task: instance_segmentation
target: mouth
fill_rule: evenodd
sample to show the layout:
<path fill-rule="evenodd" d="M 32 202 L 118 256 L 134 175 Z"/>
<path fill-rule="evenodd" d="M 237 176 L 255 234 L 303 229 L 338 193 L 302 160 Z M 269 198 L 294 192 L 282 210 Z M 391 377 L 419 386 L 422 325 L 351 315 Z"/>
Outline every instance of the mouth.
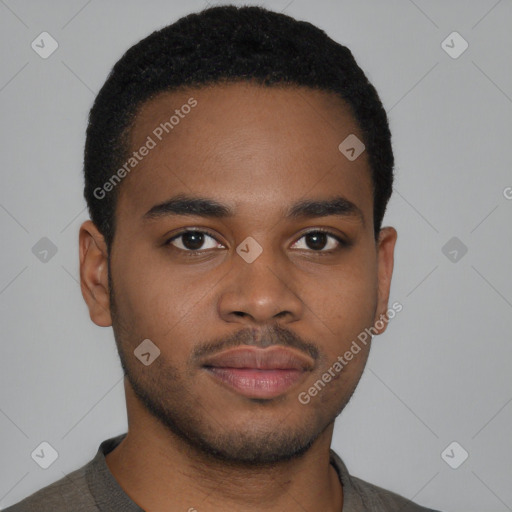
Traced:
<path fill-rule="evenodd" d="M 217 382 L 246 397 L 270 399 L 284 394 L 304 379 L 314 366 L 314 362 L 309 356 L 292 349 L 276 346 L 263 349 L 255 347 L 240 347 L 220 353 L 206 360 L 202 366 Z"/>

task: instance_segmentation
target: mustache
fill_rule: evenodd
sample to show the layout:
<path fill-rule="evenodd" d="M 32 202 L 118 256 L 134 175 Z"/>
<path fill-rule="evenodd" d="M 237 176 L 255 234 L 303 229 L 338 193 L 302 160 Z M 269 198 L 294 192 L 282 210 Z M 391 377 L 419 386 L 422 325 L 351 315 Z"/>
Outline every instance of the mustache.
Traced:
<path fill-rule="evenodd" d="M 319 357 L 319 350 L 314 343 L 303 339 L 291 331 L 277 324 L 267 326 L 263 328 L 250 327 L 242 329 L 230 335 L 200 345 L 194 348 L 190 357 L 191 362 L 198 361 L 212 355 L 222 351 L 244 345 L 252 346 L 263 348 L 274 346 L 281 346 L 294 348 L 307 354 L 316 362 Z"/>

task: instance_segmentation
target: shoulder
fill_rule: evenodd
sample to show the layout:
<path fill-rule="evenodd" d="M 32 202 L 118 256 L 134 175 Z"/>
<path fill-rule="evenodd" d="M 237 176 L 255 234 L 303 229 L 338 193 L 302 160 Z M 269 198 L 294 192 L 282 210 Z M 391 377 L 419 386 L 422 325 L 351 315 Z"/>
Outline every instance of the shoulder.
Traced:
<path fill-rule="evenodd" d="M 365 510 L 384 512 L 439 512 L 419 505 L 395 493 L 355 477 L 351 476 L 350 479 L 354 489 L 361 498 L 365 506 Z"/>
<path fill-rule="evenodd" d="M 4 512 L 94 512 L 99 510 L 96 505 L 92 496 L 89 491 L 86 479 L 86 472 L 87 464 L 81 468 L 74 471 L 65 476 L 61 479 L 37 491 L 16 504 L 4 510 Z"/>
<path fill-rule="evenodd" d="M 331 462 L 337 470 L 343 489 L 344 511 L 351 512 L 440 512 L 427 508 L 423 507 L 393 492 L 365 481 L 359 478 L 350 475 L 345 465 L 339 456 L 331 449 L 330 456 Z"/>

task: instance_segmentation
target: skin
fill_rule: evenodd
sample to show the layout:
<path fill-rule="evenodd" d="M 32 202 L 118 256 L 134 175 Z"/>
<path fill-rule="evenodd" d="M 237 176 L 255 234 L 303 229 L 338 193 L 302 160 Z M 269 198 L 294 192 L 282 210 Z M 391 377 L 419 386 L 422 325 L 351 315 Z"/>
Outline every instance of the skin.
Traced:
<path fill-rule="evenodd" d="M 143 105 L 132 128 L 132 150 L 140 147 L 155 128 L 192 96 L 199 104 L 155 147 L 121 183 L 116 211 L 116 232 L 110 255 L 110 276 L 105 240 L 90 220 L 82 225 L 79 234 L 81 287 L 94 324 L 113 327 L 124 371 L 129 435 L 106 459 L 109 469 L 130 498 L 147 511 L 285 511 L 341 511 L 343 492 L 329 455 L 335 419 L 350 398 L 365 368 L 370 342 L 305 406 L 298 401 L 298 393 L 308 390 L 366 328 L 373 326 L 387 311 L 397 233 L 393 227 L 382 227 L 377 241 L 374 235 L 372 185 L 366 151 L 352 163 L 337 148 L 350 133 L 362 138 L 358 125 L 338 96 L 305 88 L 266 88 L 244 82 L 162 94 Z M 242 344 L 262 346 L 278 344 L 315 352 L 314 367 L 298 384 L 276 398 L 256 400 L 243 396 L 215 380 L 200 365 L 193 352 L 207 345 L 214 351 Z M 144 220 L 145 212 L 179 193 L 210 198 L 234 208 L 234 216 L 225 218 L 167 215 Z M 354 214 L 285 219 L 286 209 L 300 200 L 327 200 L 341 195 L 361 209 L 363 220 Z M 185 228 L 207 230 L 201 255 L 188 258 L 184 237 L 165 243 Z M 146 367 L 132 353 L 143 339 L 150 339 L 161 351 L 159 358 Z M 250 235 L 264 250 L 250 265 L 240 257 L 235 248 Z M 340 246 L 330 235 L 323 239 L 304 235 L 324 228 L 347 241 L 349 246 Z"/>

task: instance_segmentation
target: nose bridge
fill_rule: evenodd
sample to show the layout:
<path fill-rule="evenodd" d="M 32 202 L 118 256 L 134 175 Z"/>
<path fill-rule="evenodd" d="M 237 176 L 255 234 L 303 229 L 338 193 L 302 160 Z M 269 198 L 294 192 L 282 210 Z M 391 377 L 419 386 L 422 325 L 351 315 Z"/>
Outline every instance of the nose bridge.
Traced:
<path fill-rule="evenodd" d="M 225 319 L 232 321 L 234 317 L 239 318 L 247 318 L 257 322 L 267 322 L 286 313 L 295 319 L 302 314 L 302 304 L 295 291 L 285 264 L 285 258 L 276 250 L 261 247 L 257 256 L 253 259 L 246 256 L 251 254 L 254 258 L 256 248 L 249 239 L 247 242 L 242 242 L 233 255 L 232 267 L 227 277 L 227 281 L 220 298 L 219 307 L 221 316 Z"/>

